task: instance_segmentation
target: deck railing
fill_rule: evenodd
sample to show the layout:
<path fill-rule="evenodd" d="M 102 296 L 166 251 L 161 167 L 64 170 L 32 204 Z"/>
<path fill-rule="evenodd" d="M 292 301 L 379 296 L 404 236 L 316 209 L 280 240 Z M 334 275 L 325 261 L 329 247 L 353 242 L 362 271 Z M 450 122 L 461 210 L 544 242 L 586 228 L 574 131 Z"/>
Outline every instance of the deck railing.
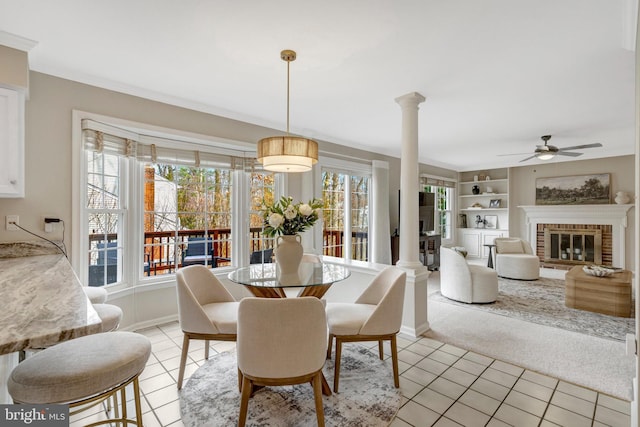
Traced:
<path fill-rule="evenodd" d="M 207 233 L 210 244 L 211 260 L 218 266 L 230 265 L 231 253 L 231 228 L 218 228 L 216 229 L 202 230 L 158 231 L 144 232 L 144 267 L 145 275 L 154 275 L 170 273 L 181 267 L 190 240 L 198 239 L 202 240 Z M 343 249 L 345 242 L 343 230 L 323 230 L 323 255 L 337 257 L 343 257 Z M 110 234 L 89 234 L 90 252 L 89 257 L 89 265 L 97 265 L 98 251 L 109 247 L 109 243 L 113 244 L 117 243 L 117 233 Z M 368 261 L 368 232 L 351 232 L 352 259 Z M 250 251 L 254 252 L 270 248 L 273 244 L 273 239 L 262 239 L 262 228 L 256 227 L 250 229 Z"/>

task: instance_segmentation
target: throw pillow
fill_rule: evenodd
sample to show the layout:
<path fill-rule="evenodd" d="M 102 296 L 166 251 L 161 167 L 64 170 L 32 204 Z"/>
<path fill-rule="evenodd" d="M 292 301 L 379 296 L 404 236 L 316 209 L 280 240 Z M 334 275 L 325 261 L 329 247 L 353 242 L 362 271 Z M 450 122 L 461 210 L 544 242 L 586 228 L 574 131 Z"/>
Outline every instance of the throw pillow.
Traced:
<path fill-rule="evenodd" d="M 468 253 L 465 247 L 455 246 L 450 248 L 455 251 L 461 255 L 462 255 L 465 259 Z"/>
<path fill-rule="evenodd" d="M 517 240 L 511 241 L 496 241 L 496 252 L 498 253 L 509 254 L 507 253 L 513 254 L 524 253 L 524 251 L 521 242 Z"/>

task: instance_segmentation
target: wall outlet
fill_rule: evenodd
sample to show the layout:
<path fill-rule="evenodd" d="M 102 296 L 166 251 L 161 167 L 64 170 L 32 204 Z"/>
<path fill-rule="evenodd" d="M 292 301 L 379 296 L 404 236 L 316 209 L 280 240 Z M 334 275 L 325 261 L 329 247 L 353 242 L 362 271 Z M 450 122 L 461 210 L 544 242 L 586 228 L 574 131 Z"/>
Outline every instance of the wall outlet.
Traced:
<path fill-rule="evenodd" d="M 60 220 L 57 216 L 53 215 L 44 215 L 42 218 L 44 226 L 44 231 L 47 233 L 51 233 L 55 231 L 57 223 L 61 221 Z"/>
<path fill-rule="evenodd" d="M 19 216 L 17 215 L 7 215 L 5 218 L 5 227 L 7 231 L 17 231 L 20 229 L 13 224 L 14 223 L 19 225 Z"/>

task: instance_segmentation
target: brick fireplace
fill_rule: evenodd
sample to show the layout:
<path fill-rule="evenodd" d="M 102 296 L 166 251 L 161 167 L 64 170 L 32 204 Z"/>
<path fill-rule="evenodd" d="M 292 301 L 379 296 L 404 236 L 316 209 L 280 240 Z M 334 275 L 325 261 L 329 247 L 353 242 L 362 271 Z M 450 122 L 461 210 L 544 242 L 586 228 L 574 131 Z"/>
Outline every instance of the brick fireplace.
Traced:
<path fill-rule="evenodd" d="M 519 206 L 526 212 L 526 221 L 528 228 L 528 240 L 543 264 L 551 264 L 569 266 L 587 263 L 610 265 L 625 268 L 625 235 L 627 224 L 627 212 L 634 205 L 623 205 L 612 204 L 608 205 L 553 205 Z"/>
<path fill-rule="evenodd" d="M 613 259 L 612 234 L 612 226 L 600 224 L 554 224 L 541 223 L 537 225 L 536 240 L 536 253 L 542 262 L 546 264 L 556 264 L 570 266 L 582 264 L 612 265 Z"/>

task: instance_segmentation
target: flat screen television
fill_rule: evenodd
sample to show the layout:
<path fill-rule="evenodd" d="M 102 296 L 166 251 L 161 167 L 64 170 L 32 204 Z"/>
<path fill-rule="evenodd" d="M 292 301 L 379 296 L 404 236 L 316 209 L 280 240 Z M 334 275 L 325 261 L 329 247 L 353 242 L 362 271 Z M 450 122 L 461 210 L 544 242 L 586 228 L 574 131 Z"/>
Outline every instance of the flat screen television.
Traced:
<path fill-rule="evenodd" d="M 435 230 L 435 194 L 428 192 L 418 192 L 418 207 L 419 211 L 418 213 L 419 227 L 418 231 L 420 235 L 424 235 Z M 399 191 L 399 219 L 400 217 L 400 189 Z"/>

